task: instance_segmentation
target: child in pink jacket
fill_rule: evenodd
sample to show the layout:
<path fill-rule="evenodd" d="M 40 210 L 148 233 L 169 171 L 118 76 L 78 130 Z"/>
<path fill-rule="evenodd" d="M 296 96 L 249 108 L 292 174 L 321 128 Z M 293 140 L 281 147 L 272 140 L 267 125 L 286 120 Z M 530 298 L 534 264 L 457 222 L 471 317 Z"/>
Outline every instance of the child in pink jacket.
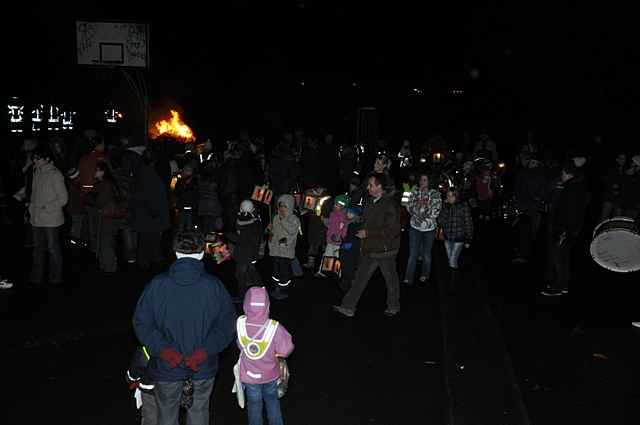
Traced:
<path fill-rule="evenodd" d="M 347 233 L 348 221 L 346 213 L 346 209 L 349 204 L 349 198 L 345 195 L 340 195 L 335 198 L 333 209 L 328 219 L 326 237 L 326 247 L 323 258 L 326 257 L 339 257 L 340 246 Z M 323 262 L 321 260 L 319 270 L 315 275 L 316 277 L 323 278 L 327 276 L 322 272 Z"/>
<path fill-rule="evenodd" d="M 280 375 L 280 365 L 279 358 L 287 358 L 294 349 L 291 335 L 284 327 L 276 321 L 269 318 L 270 304 L 268 293 L 264 287 L 252 287 L 247 291 L 244 301 L 244 309 L 245 315 L 239 317 L 237 321 L 237 342 L 241 351 L 240 358 L 240 380 L 243 384 L 245 390 L 249 425 L 262 424 L 262 417 L 263 401 L 266 408 L 269 425 L 282 425 L 283 421 L 278 396 L 277 382 Z"/>

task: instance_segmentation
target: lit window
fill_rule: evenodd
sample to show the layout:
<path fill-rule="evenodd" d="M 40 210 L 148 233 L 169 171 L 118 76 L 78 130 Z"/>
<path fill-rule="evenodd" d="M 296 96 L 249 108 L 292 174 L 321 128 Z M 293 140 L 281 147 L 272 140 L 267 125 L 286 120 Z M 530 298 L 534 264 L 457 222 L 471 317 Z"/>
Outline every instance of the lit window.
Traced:
<path fill-rule="evenodd" d="M 51 131 L 56 131 L 60 130 L 60 108 L 56 106 L 50 105 L 49 108 L 49 112 L 47 122 L 48 120 L 48 130 Z"/>
<path fill-rule="evenodd" d="M 76 112 L 67 110 L 62 112 L 62 129 L 65 130 L 73 130 L 74 126 L 73 125 L 74 117 L 76 113 Z"/>
<path fill-rule="evenodd" d="M 116 110 L 113 108 L 109 108 L 105 111 L 105 115 L 107 123 L 111 123 L 112 124 L 116 123 Z"/>
<path fill-rule="evenodd" d="M 44 116 L 44 105 L 42 104 L 35 107 L 31 112 L 32 132 L 38 132 L 42 130 L 42 124 Z"/>

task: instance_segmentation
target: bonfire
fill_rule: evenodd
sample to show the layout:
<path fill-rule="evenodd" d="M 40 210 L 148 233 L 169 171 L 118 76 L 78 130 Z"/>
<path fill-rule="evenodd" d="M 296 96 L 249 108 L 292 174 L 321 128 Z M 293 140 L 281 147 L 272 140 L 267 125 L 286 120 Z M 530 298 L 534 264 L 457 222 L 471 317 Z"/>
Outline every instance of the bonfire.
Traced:
<path fill-rule="evenodd" d="M 184 123 L 177 111 L 171 110 L 171 120 L 160 120 L 153 125 L 150 131 L 152 139 L 156 139 L 160 137 L 171 137 L 186 143 L 194 142 L 195 138 L 194 134 L 190 127 Z"/>

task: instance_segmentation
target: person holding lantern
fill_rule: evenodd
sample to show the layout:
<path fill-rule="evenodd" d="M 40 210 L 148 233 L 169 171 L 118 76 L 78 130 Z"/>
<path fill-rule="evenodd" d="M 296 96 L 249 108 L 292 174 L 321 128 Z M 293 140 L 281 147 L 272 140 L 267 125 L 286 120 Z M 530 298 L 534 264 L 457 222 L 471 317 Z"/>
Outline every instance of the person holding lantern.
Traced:
<path fill-rule="evenodd" d="M 294 205 L 294 197 L 288 194 L 284 194 L 279 197 L 277 202 L 278 214 L 274 217 L 270 227 L 271 236 L 269 243 L 269 251 L 273 261 L 272 279 L 274 287 L 270 294 L 275 300 L 283 300 L 288 298 L 288 288 L 291 282 L 291 262 L 295 256 L 297 237 L 301 227 L 299 218 L 293 213 Z"/>
<path fill-rule="evenodd" d="M 333 205 L 333 209 L 329 217 L 326 235 L 326 247 L 323 258 L 328 257 L 339 257 L 341 243 L 346 235 L 348 223 L 345 210 L 349 204 L 349 198 L 345 195 L 338 195 L 335 199 Z M 327 276 L 323 273 L 323 263 L 322 261 L 320 267 L 315 275 L 316 277 L 323 278 Z"/>

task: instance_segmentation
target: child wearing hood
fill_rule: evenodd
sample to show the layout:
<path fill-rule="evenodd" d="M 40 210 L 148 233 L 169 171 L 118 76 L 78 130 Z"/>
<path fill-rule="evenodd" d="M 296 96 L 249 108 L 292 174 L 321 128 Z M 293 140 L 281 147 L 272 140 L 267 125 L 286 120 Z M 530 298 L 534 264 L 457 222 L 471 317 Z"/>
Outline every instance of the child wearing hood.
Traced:
<path fill-rule="evenodd" d="M 347 216 L 345 210 L 349 204 L 349 198 L 345 195 L 340 195 L 335 198 L 333 209 L 328 220 L 326 238 L 326 247 L 323 258 L 326 257 L 339 257 L 341 243 L 345 236 L 346 236 L 348 223 Z M 322 260 L 319 269 L 314 276 L 321 278 L 326 277 L 326 276 L 322 271 Z"/>
<path fill-rule="evenodd" d="M 295 256 L 297 237 L 301 227 L 299 218 L 293 213 L 294 203 L 293 195 L 285 194 L 279 197 L 277 203 L 277 209 L 278 213 L 274 216 L 271 225 L 271 239 L 269 242 L 269 252 L 273 260 L 272 280 L 275 288 L 271 293 L 272 297 L 278 300 L 282 300 L 288 297 L 288 288 L 291 282 L 291 264 L 292 260 Z"/>
<path fill-rule="evenodd" d="M 237 343 L 240 350 L 239 373 L 246 394 L 248 421 L 249 425 L 262 424 L 263 401 L 266 408 L 269 425 L 282 425 L 283 421 L 278 396 L 278 380 L 280 376 L 280 365 L 279 358 L 287 358 L 295 348 L 290 333 L 278 322 L 269 318 L 270 302 L 267 292 L 264 287 L 251 287 L 247 292 L 243 305 L 245 314 L 237 319 Z"/>

